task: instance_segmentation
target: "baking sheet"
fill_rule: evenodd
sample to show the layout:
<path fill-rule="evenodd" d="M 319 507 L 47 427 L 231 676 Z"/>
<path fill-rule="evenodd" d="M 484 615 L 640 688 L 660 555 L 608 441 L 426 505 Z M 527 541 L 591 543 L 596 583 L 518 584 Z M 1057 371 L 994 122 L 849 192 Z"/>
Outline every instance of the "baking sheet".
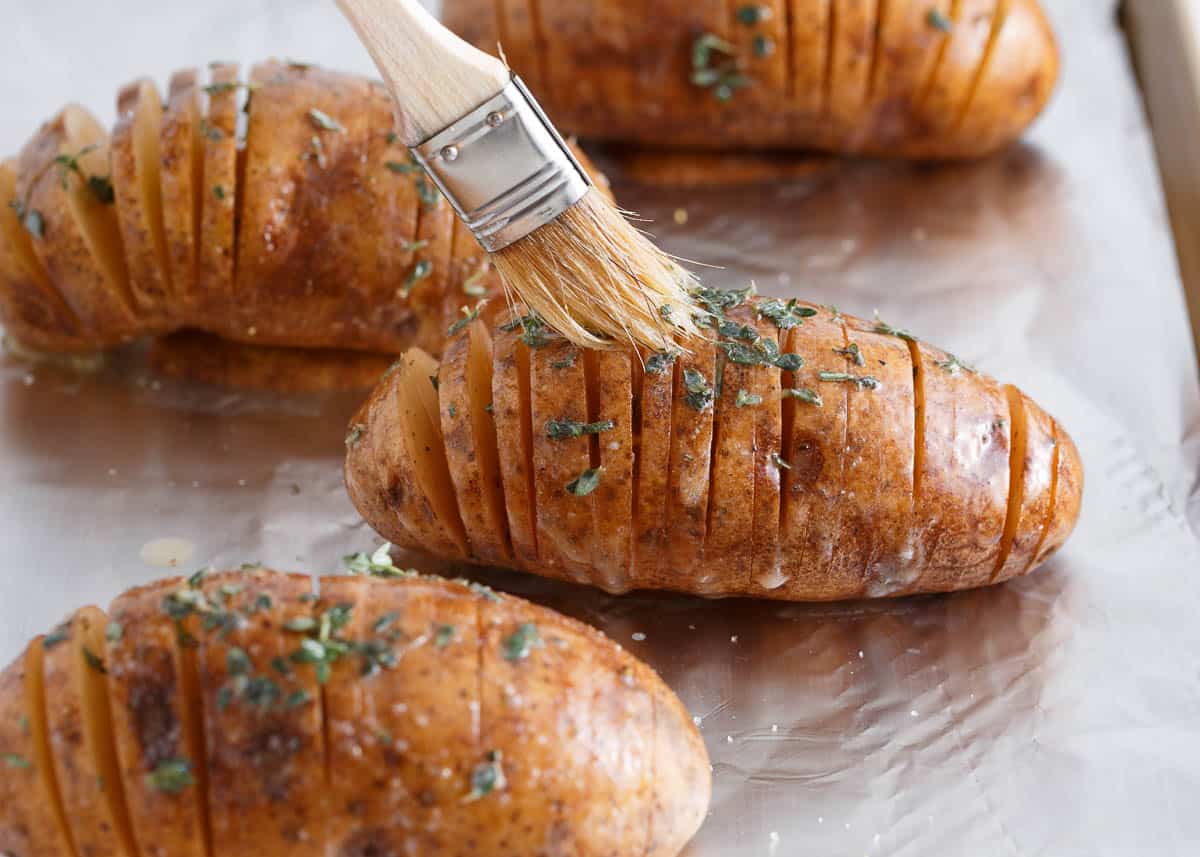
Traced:
<path fill-rule="evenodd" d="M 1200 390 L 1151 147 L 1111 1 L 1049 0 L 1066 58 L 1062 89 L 1027 144 L 984 164 L 940 168 L 864 163 L 824 177 L 736 191 L 663 191 L 615 182 L 621 200 L 649 217 L 671 251 L 719 266 L 706 279 L 730 287 L 753 277 L 765 293 L 813 297 L 868 317 L 873 310 L 1025 390 L 1063 422 L 1080 447 L 1087 470 L 1083 516 L 1074 538 L 1043 572 L 1007 586 L 952 596 L 818 607 L 637 595 L 621 598 L 508 573 L 467 572 L 596 624 L 660 670 L 698 719 L 712 755 L 716 783 L 712 813 L 689 855 L 1195 855 L 1200 843 Z M 196 545 L 185 569 L 255 560 L 286 568 L 332 571 L 342 554 L 374 545 L 340 486 L 342 438 L 357 396 L 275 397 L 198 388 L 150 377 L 135 352 L 92 377 L 5 360 L 0 370 L 0 658 L 5 662 L 67 610 L 164 574 L 138 557 L 146 542 L 171 535 Z"/>

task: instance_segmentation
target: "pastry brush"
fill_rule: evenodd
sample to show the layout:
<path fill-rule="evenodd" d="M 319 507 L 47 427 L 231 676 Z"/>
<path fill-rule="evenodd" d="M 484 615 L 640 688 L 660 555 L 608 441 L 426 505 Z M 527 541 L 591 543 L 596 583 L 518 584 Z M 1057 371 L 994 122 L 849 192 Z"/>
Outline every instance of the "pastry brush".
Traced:
<path fill-rule="evenodd" d="M 378 67 L 398 107 L 399 136 L 486 250 L 508 289 L 552 328 L 577 345 L 601 349 L 625 342 L 662 350 L 699 333 L 695 318 L 704 316 L 691 300 L 695 279 L 632 224 L 594 185 L 518 77 L 501 61 L 467 44 L 436 21 L 416 0 L 336 0 Z"/>

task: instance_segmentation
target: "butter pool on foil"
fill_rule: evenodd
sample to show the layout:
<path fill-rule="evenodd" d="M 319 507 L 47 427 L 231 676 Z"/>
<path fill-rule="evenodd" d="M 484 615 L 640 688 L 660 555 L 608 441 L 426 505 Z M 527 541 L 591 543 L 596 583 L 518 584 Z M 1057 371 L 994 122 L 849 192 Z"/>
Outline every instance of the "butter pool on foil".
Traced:
<path fill-rule="evenodd" d="M 1056 855 L 1195 854 L 1200 842 L 1200 496 L 1200 393 L 1152 150 L 1112 0 L 1050 0 L 1065 59 L 1062 89 L 1025 144 L 986 163 L 934 167 L 867 163 L 764 186 L 702 191 L 650 189 L 614 177 L 621 202 L 654 220 L 653 230 L 673 253 L 715 265 L 706 281 L 730 288 L 754 279 L 765 294 L 807 296 L 867 317 L 874 310 L 1029 393 L 1063 422 L 1082 450 L 1087 479 L 1082 522 L 1064 550 L 1042 571 L 1007 586 L 951 596 L 823 606 L 721 602 L 643 593 L 621 598 L 515 574 L 454 569 L 566 611 L 601 628 L 659 670 L 697 717 L 714 761 L 713 811 L 689 855 Z M 0 366 L 0 660 L 9 661 L 29 637 L 85 602 L 107 603 L 120 589 L 170 573 L 139 558 L 142 548 L 166 537 L 186 568 L 256 560 L 284 568 L 335 570 L 342 554 L 376 544 L 347 501 L 341 482 L 342 438 L 359 396 L 277 397 L 198 388 L 151 377 L 132 354 L 90 377 L 6 359 Z"/>

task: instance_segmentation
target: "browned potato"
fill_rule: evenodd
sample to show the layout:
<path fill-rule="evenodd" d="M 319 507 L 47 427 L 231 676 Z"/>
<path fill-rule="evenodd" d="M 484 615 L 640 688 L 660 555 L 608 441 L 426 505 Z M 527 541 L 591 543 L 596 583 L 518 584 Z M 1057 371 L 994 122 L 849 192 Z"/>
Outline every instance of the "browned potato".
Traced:
<path fill-rule="evenodd" d="M 384 551 L 355 562 L 375 569 L 370 576 L 322 577 L 318 599 L 310 577 L 253 569 L 161 581 L 121 595 L 108 615 L 94 607 L 81 609 L 0 673 L 0 847 L 15 857 L 76 853 L 132 855 L 143 853 L 245 857 L 273 850 L 301 854 L 512 855 L 543 856 L 548 841 L 579 857 L 637 854 L 665 857 L 678 854 L 703 821 L 711 789 L 708 759 L 698 733 L 682 704 L 650 669 L 592 629 L 540 607 L 479 587 L 396 569 Z"/>
<path fill-rule="evenodd" d="M 702 148 L 803 149 L 920 158 L 962 158 L 984 155 L 1016 139 L 1046 105 L 1058 73 L 1057 46 L 1038 0 L 768 0 L 756 3 L 671 0 L 649 4 L 636 0 L 580 0 L 570 3 L 445 0 L 442 13 L 447 24 L 485 51 L 497 53 L 497 41 L 517 73 L 525 76 L 555 122 L 564 130 L 590 139 Z M 520 26 L 510 25 L 515 13 L 523 18 Z"/>
<path fill-rule="evenodd" d="M 756 596 L 793 600 L 826 600 L 949 591 L 997 582 L 1027 573 L 1063 544 L 1078 517 L 1082 476 L 1077 450 L 1059 424 L 1012 386 L 1003 388 L 958 360 L 881 321 L 868 322 L 798 301 L 763 300 L 742 291 L 699 290 L 696 295 L 715 313 L 715 342 L 686 354 L 643 355 L 646 365 L 627 375 L 623 352 L 581 353 L 527 317 L 528 366 L 512 359 L 512 340 L 496 350 L 494 390 L 507 390 L 495 434 L 481 441 L 498 444 L 503 505 L 522 528 L 526 549 L 505 564 L 543 575 L 587 582 L 616 593 L 635 587 L 667 588 L 714 596 Z M 467 413 L 478 404 L 460 386 L 433 388 L 394 376 L 383 380 L 356 419 L 346 470 L 353 503 L 381 534 L 408 547 L 483 563 L 497 562 L 491 555 L 442 546 L 488 538 L 472 532 L 471 519 L 497 499 L 480 494 L 470 476 L 472 432 L 460 432 L 451 455 L 431 437 L 416 457 L 401 453 L 395 415 L 417 407 L 413 397 L 438 397 L 443 412 Z M 416 477 L 419 468 L 451 471 L 442 481 Z M 533 450 L 518 427 L 529 413 Z M 407 359 L 432 368 L 429 356 L 414 351 Z M 520 394 L 524 372 L 531 392 Z"/>
<path fill-rule="evenodd" d="M 461 307 L 501 294 L 500 280 L 482 250 L 394 136 L 391 100 L 381 86 L 365 78 L 294 63 L 269 62 L 256 66 L 245 83 L 232 65 L 214 63 L 205 82 L 194 70 L 175 74 L 164 107 L 153 83 L 142 79 L 121 90 L 113 140 L 83 108 L 70 106 L 42 128 L 11 167 L 0 170 L 0 325 L 28 351 L 90 352 L 144 335 L 194 329 L 253 345 L 397 353 L 414 344 L 438 355 Z M 239 113 L 245 112 L 244 139 L 239 138 Z M 489 313 L 504 304 L 493 299 Z"/>

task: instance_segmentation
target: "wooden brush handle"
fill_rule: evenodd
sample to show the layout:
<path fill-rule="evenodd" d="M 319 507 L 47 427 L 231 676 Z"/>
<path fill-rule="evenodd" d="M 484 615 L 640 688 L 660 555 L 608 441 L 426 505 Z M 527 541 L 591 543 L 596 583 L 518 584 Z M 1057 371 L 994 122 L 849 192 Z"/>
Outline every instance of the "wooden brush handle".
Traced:
<path fill-rule="evenodd" d="M 407 146 L 414 146 L 463 116 L 500 91 L 510 79 L 510 72 L 502 62 L 469 45 L 445 28 L 415 0 L 336 0 L 368 51 L 395 99 L 401 124 L 400 137 Z"/>

